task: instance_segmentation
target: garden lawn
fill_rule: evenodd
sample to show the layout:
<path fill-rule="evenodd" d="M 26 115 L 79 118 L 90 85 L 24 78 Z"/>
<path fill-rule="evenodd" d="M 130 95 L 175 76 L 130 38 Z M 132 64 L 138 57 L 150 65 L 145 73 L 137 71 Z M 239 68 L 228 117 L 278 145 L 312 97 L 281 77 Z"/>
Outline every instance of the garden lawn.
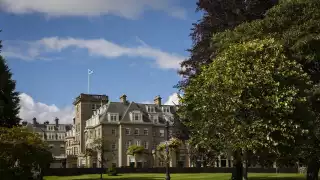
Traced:
<path fill-rule="evenodd" d="M 227 173 L 201 173 L 197 174 L 171 174 L 171 179 L 174 180 L 226 180 L 230 180 L 231 174 Z M 303 174 L 284 174 L 286 173 L 281 174 L 267 173 L 268 174 L 260 173 L 250 173 L 249 176 L 249 180 L 301 180 L 305 179 Z M 134 173 L 136 174 L 120 174 L 117 176 L 111 176 L 103 175 L 104 179 L 111 180 L 115 179 L 116 180 L 162 180 L 165 178 L 165 174 L 140 174 Z M 50 176 L 43 178 L 46 180 L 97 180 L 101 177 L 98 173 L 93 175 L 70 176 L 61 177 L 55 176 Z"/>

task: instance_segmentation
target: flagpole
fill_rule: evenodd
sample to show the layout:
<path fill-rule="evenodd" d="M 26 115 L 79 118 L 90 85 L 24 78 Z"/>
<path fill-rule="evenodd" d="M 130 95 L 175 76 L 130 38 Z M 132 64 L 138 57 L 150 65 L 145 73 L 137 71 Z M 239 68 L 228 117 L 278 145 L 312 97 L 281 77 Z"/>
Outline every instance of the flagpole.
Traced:
<path fill-rule="evenodd" d="M 90 92 L 90 73 L 88 71 L 88 95 Z"/>

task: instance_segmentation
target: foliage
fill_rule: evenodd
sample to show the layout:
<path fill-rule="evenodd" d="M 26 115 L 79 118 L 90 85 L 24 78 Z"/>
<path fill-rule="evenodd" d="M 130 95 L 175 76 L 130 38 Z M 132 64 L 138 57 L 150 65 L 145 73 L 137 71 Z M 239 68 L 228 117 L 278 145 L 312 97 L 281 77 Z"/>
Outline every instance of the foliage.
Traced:
<path fill-rule="evenodd" d="M 255 21 L 250 23 L 244 23 L 233 30 L 229 30 L 221 33 L 218 33 L 213 36 L 212 46 L 218 54 L 223 51 L 231 44 L 244 42 L 256 39 L 262 39 L 268 37 L 272 37 L 282 44 L 286 56 L 291 59 L 302 65 L 303 70 L 311 77 L 313 87 L 309 99 L 311 103 L 313 111 L 317 114 L 316 118 L 311 119 L 305 121 L 308 125 L 308 133 L 306 137 L 297 136 L 295 142 L 283 153 L 298 158 L 306 164 L 309 159 L 319 159 L 320 155 L 319 146 L 319 129 L 320 125 L 319 118 L 320 103 L 319 94 L 320 70 L 319 66 L 320 50 L 320 41 L 319 37 L 320 29 L 320 1 L 316 0 L 282 0 L 280 4 L 268 11 L 264 19 Z"/>
<path fill-rule="evenodd" d="M 52 155 L 47 145 L 42 140 L 38 135 L 29 132 L 25 129 L 20 128 L 16 127 L 10 128 L 5 128 L 1 127 L 0 130 L 0 172 L 1 176 L 5 179 L 27 179 L 33 176 L 33 172 L 37 171 L 42 172 L 47 168 L 48 168 L 52 159 Z"/>
<path fill-rule="evenodd" d="M 238 25 L 244 22 L 249 22 L 254 20 L 263 18 L 266 11 L 276 4 L 279 0 L 236 0 L 238 1 L 230 0 L 198 0 L 197 5 L 197 11 L 203 12 L 203 16 L 201 18 L 198 22 L 193 24 L 192 32 L 190 35 L 192 39 L 193 43 L 192 47 L 188 50 L 190 53 L 190 58 L 183 61 L 181 65 L 183 70 L 179 73 L 185 76 L 186 80 L 179 83 L 182 87 L 186 86 L 190 76 L 191 76 L 195 73 L 198 74 L 201 69 L 201 65 L 208 64 L 214 59 L 211 58 L 214 51 L 214 49 L 210 48 L 211 38 L 213 33 L 223 32 L 228 29 L 232 29 Z"/>
<path fill-rule="evenodd" d="M 16 82 L 12 79 L 12 74 L 7 64 L 5 59 L 0 55 L 0 125 L 2 127 L 10 127 L 17 126 L 19 123 L 21 119 L 19 117 L 19 108 L 20 110 L 19 103 L 20 99 L 19 98 L 19 93 L 15 91 L 16 86 Z M 2 45 L 0 40 L 0 51 L 2 46 Z"/>
<path fill-rule="evenodd" d="M 110 166 L 112 167 L 108 168 L 107 174 L 110 176 L 117 176 L 117 173 L 118 175 L 116 168 L 114 166 Z"/>
<path fill-rule="evenodd" d="M 309 106 L 307 99 L 309 95 L 307 91 L 312 87 L 311 82 L 308 75 L 303 72 L 301 65 L 285 56 L 285 51 L 282 45 L 277 42 L 273 39 L 266 39 L 262 40 L 254 40 L 247 42 L 236 44 L 231 44 L 218 54 L 214 61 L 209 66 L 204 66 L 202 72 L 196 77 L 191 79 L 189 87 L 184 88 L 184 95 L 181 100 L 180 116 L 185 117 L 190 121 L 185 122 L 191 132 L 193 142 L 200 145 L 204 144 L 212 146 L 218 149 L 229 149 L 233 151 L 240 149 L 250 150 L 255 151 L 259 149 L 267 148 L 277 153 L 278 147 L 287 145 L 294 141 L 296 136 L 303 133 L 306 119 L 313 118 L 308 108 Z"/>
<path fill-rule="evenodd" d="M 128 147 L 127 151 L 127 155 L 131 155 L 134 156 L 143 154 L 144 150 L 145 150 L 143 146 L 133 145 L 132 145 Z"/>

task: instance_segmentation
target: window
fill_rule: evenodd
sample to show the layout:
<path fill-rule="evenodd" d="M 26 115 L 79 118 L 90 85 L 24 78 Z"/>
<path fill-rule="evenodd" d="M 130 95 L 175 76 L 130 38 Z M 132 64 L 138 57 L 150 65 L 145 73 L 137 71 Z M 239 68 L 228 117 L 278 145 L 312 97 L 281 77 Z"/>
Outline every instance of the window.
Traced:
<path fill-rule="evenodd" d="M 145 141 L 143 145 L 144 149 L 148 149 L 149 147 L 149 142 Z"/>
<path fill-rule="evenodd" d="M 153 133 L 153 136 L 156 136 L 156 131 L 151 132 Z"/>
<path fill-rule="evenodd" d="M 76 147 L 75 146 L 74 151 L 75 153 L 73 154 L 78 155 L 78 148 Z"/>
<path fill-rule="evenodd" d="M 134 132 L 134 135 L 139 135 L 139 129 L 137 127 Z"/>
<path fill-rule="evenodd" d="M 130 135 L 130 128 L 126 128 L 125 130 L 125 134 L 128 135 Z"/>
<path fill-rule="evenodd" d="M 169 137 L 172 137 L 173 132 L 171 131 L 173 130 L 169 130 Z"/>
<path fill-rule="evenodd" d="M 135 113 L 134 115 L 134 119 L 135 121 L 139 121 L 140 119 L 140 117 L 138 113 Z"/>
<path fill-rule="evenodd" d="M 147 106 L 147 112 L 152 113 L 156 112 L 155 111 L 155 107 L 151 106 Z"/>
<path fill-rule="evenodd" d="M 127 149 L 132 145 L 132 141 L 130 140 L 126 142 L 126 149 Z"/>
<path fill-rule="evenodd" d="M 116 143 L 114 143 L 116 142 L 112 143 L 111 148 L 113 150 L 117 149 L 116 148 Z"/>
<path fill-rule="evenodd" d="M 98 129 L 97 134 L 98 132 L 97 137 L 100 138 L 100 129 Z"/>
<path fill-rule="evenodd" d="M 112 135 L 115 136 L 116 136 L 116 129 L 112 129 Z"/>
<path fill-rule="evenodd" d="M 98 109 L 102 106 L 98 104 L 97 106 L 96 104 L 96 109 Z"/>
<path fill-rule="evenodd" d="M 144 129 L 144 135 L 148 135 L 148 129 Z"/>
<path fill-rule="evenodd" d="M 156 115 L 149 115 L 150 120 L 155 124 L 159 123 L 158 122 L 158 116 Z"/>
<path fill-rule="evenodd" d="M 141 141 L 140 140 L 136 140 L 136 144 L 137 146 L 141 146 Z"/>
<path fill-rule="evenodd" d="M 50 144 L 49 147 L 52 148 L 55 146 L 52 144 Z"/>
<path fill-rule="evenodd" d="M 162 106 L 162 111 L 165 113 L 170 113 L 170 107 L 168 106 L 164 106 L 163 108 Z"/>
<path fill-rule="evenodd" d="M 118 121 L 118 114 L 110 114 L 110 121 L 113 122 Z"/>
<path fill-rule="evenodd" d="M 152 149 L 156 150 L 157 146 L 156 142 L 155 144 L 154 142 L 153 145 Z"/>
<path fill-rule="evenodd" d="M 160 135 L 160 137 L 164 137 L 164 130 L 163 129 L 159 131 Z"/>

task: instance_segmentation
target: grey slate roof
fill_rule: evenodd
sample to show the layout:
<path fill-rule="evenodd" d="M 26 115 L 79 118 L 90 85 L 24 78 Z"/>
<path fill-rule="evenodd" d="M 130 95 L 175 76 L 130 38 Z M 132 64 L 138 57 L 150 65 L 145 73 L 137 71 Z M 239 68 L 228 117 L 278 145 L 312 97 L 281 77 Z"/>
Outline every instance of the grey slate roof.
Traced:
<path fill-rule="evenodd" d="M 159 123 L 163 123 L 166 121 L 163 117 L 164 113 L 163 113 L 161 108 L 165 106 L 170 108 L 170 110 L 171 114 L 176 112 L 176 110 L 175 106 L 171 105 L 163 105 L 159 106 L 154 104 L 146 104 L 131 102 L 126 103 L 118 102 L 108 102 L 106 112 L 100 116 L 100 120 L 103 121 L 107 119 L 107 113 L 118 113 L 120 122 L 130 122 L 130 112 L 135 111 L 140 111 L 142 114 L 142 118 L 143 122 L 152 122 L 149 118 L 149 114 L 153 114 L 158 115 L 159 119 Z M 150 106 L 155 107 L 155 113 L 149 113 L 147 110 L 147 106 Z"/>

